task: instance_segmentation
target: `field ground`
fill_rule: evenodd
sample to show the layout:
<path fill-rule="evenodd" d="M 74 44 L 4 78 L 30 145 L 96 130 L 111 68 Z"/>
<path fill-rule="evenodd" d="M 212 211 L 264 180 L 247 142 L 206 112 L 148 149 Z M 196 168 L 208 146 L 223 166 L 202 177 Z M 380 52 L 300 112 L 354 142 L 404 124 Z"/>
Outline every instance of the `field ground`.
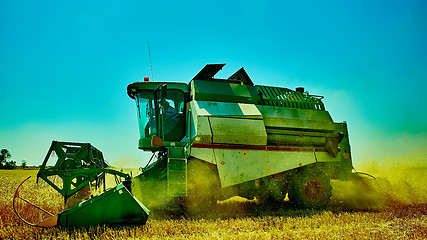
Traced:
<path fill-rule="evenodd" d="M 61 196 L 50 187 L 41 184 L 35 185 L 36 170 L 0 170 L 0 190 L 2 194 L 0 198 L 0 239 L 427 239 L 427 193 L 425 168 L 410 169 L 410 174 L 401 173 L 392 175 L 388 178 L 383 178 L 360 183 L 355 182 L 347 183 L 332 182 L 333 186 L 333 197 L 330 208 L 323 210 L 298 210 L 291 208 L 288 202 L 284 202 L 281 206 L 260 206 L 253 200 L 251 201 L 236 197 L 226 201 L 220 202 L 216 214 L 198 218 L 180 217 L 173 219 L 150 218 L 145 226 L 120 226 L 116 227 L 100 226 L 83 229 L 75 229 L 55 228 L 45 229 L 30 227 L 19 220 L 14 213 L 12 207 L 12 198 L 17 185 L 30 175 L 34 177 L 27 181 L 20 192 L 23 197 L 54 213 L 61 211 L 63 204 Z M 34 219 L 40 217 L 27 207 L 20 213 L 29 219 Z"/>

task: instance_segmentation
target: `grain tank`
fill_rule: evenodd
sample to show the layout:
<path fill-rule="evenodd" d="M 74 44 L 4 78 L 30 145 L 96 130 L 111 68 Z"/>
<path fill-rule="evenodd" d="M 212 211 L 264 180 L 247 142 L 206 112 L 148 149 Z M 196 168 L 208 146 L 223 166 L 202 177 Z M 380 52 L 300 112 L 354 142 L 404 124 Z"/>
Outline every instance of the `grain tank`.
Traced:
<path fill-rule="evenodd" d="M 177 82 L 152 82 L 148 81 L 131 83 L 127 88 L 128 95 L 136 101 L 140 137 L 138 146 L 141 150 L 154 152 L 149 164 L 132 181 L 132 193 L 150 209 L 163 208 L 199 211 L 216 204 L 217 200 L 221 200 L 237 195 L 251 199 L 255 197 L 262 202 L 274 202 L 283 201 L 287 195 L 290 201 L 298 207 L 309 208 L 321 208 L 327 205 L 331 196 L 330 179 L 346 180 L 351 176 L 352 165 L 347 126 L 345 122 L 335 123 L 325 108 L 321 96 L 310 95 L 301 88 L 293 90 L 287 88 L 255 85 L 243 68 L 238 71 L 227 79 L 215 79 L 215 74 L 226 64 L 207 64 L 189 83 Z"/>

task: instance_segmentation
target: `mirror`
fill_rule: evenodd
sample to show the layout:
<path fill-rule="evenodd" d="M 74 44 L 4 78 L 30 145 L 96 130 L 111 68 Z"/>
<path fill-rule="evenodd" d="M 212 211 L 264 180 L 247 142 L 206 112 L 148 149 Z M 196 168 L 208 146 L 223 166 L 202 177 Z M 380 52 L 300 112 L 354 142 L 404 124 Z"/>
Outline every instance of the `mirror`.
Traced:
<path fill-rule="evenodd" d="M 162 98 L 166 98 L 167 94 L 167 85 L 165 84 L 161 86 L 161 94 Z"/>

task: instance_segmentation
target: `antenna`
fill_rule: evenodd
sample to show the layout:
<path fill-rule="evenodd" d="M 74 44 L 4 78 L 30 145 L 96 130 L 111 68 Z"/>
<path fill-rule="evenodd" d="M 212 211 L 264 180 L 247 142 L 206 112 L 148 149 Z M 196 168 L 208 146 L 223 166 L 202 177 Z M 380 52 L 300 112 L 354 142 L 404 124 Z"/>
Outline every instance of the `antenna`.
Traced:
<path fill-rule="evenodd" d="M 149 56 L 150 64 L 151 69 L 152 81 L 154 81 L 153 69 L 152 65 L 151 54 L 150 48 L 149 41 L 147 41 L 148 49 Z"/>

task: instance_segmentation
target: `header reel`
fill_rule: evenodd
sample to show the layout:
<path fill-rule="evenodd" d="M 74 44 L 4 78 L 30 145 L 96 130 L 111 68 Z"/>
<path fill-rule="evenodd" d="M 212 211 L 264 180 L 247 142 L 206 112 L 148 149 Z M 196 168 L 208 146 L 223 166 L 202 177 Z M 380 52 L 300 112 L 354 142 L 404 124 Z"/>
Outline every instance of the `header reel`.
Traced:
<path fill-rule="evenodd" d="M 13 208 L 17 216 L 26 224 L 37 227 L 70 226 L 87 226 L 99 224 L 115 224 L 126 223 L 145 224 L 150 211 L 131 194 L 131 176 L 127 174 L 109 168 L 109 164 L 104 160 L 101 152 L 90 144 L 86 143 L 60 142 L 54 140 L 37 175 L 37 182 L 40 177 L 63 196 L 65 201 L 65 210 L 57 214 L 53 214 L 34 204 L 19 195 L 19 189 L 29 177 L 22 182 L 16 190 L 13 199 Z M 23 206 L 16 203 L 18 200 L 40 211 L 39 216 L 44 216 L 39 222 L 30 221 L 27 213 L 21 209 L 17 210 L 17 206 Z M 105 177 L 107 173 L 115 176 L 117 186 L 110 189 L 106 190 Z M 94 196 L 92 189 L 92 182 L 95 182 L 95 187 L 104 186 L 103 193 Z M 49 160 L 56 157 L 56 163 L 52 166 Z M 81 202 L 85 197 L 89 197 L 91 199 Z M 78 201 L 70 204 L 74 198 Z M 22 217 L 20 213 L 24 213 L 27 217 Z M 120 183 L 121 178 L 125 180 Z M 88 195 L 88 189 L 91 195 Z M 69 199 L 72 195 L 73 199 Z"/>
<path fill-rule="evenodd" d="M 103 184 L 105 192 L 105 177 L 106 173 L 121 177 L 130 182 L 131 178 L 129 175 L 109 168 L 109 164 L 104 159 L 101 151 L 88 143 L 61 142 L 53 141 L 51 146 L 37 175 L 37 182 L 40 177 L 42 179 L 60 193 L 64 197 L 65 201 L 71 196 L 80 190 L 89 185 L 90 189 L 92 188 L 92 184 L 95 180 L 95 187 L 97 188 Z M 48 160 L 53 157 L 57 157 L 57 160 L 54 166 L 48 166 Z"/>

